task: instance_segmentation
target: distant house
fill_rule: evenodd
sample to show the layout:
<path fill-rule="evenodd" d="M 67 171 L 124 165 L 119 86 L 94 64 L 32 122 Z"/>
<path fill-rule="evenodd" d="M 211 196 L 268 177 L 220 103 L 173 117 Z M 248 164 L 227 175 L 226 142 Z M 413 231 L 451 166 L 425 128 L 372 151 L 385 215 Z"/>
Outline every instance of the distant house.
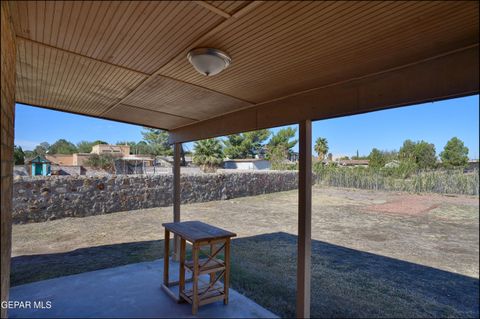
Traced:
<path fill-rule="evenodd" d="M 174 162 L 174 160 L 173 156 L 156 156 L 155 161 L 156 166 L 167 167 L 172 167 Z M 191 156 L 185 156 L 185 162 L 186 166 L 188 166 L 192 165 L 193 161 L 193 157 Z"/>
<path fill-rule="evenodd" d="M 127 156 L 127 158 L 130 154 L 130 146 L 128 145 L 117 145 L 101 144 L 97 144 L 92 147 L 92 149 L 91 153 L 94 154 L 106 154 L 122 157 Z"/>
<path fill-rule="evenodd" d="M 262 159 L 226 159 L 228 160 L 224 160 L 224 168 L 227 169 L 252 170 L 268 170 L 271 168 L 271 164 L 268 160 Z"/>
<path fill-rule="evenodd" d="M 38 156 L 26 161 L 24 166 L 16 165 L 14 172 L 14 176 L 37 175 L 45 176 L 54 175 L 85 175 L 87 172 L 85 168 L 90 157 L 95 154 L 101 155 L 110 154 L 116 161 L 121 160 L 125 164 L 118 167 L 123 167 L 132 162 L 136 167 L 139 162 L 141 167 L 151 166 L 153 162 L 153 158 L 148 156 L 140 156 L 130 155 L 130 146 L 126 145 L 117 145 L 99 144 L 92 147 L 92 151 L 88 153 L 60 154 L 46 154 L 43 156 Z"/>
<path fill-rule="evenodd" d="M 51 163 L 49 160 L 42 156 L 37 156 L 32 159 L 26 161 L 27 165 L 30 164 L 31 166 L 31 176 L 47 176 L 51 175 Z"/>
<path fill-rule="evenodd" d="M 289 161 L 293 163 L 297 162 L 299 159 L 299 153 L 297 152 L 292 152 L 294 151 L 290 152 L 289 152 L 287 156 Z"/>
<path fill-rule="evenodd" d="M 352 167 L 368 167 L 369 163 L 369 160 L 340 160 L 336 163 L 341 166 Z"/>
<path fill-rule="evenodd" d="M 160 160 L 148 155 L 130 155 L 130 146 L 124 145 L 97 144 L 93 146 L 90 153 L 58 154 L 46 154 L 43 156 L 37 156 L 29 161 L 23 166 L 17 165 L 14 171 L 15 176 L 37 175 L 41 175 L 45 176 L 50 175 L 85 175 L 98 173 L 96 169 L 89 167 L 88 160 L 95 155 L 108 155 L 112 157 L 114 161 L 114 169 L 116 174 L 136 174 L 145 173 L 147 169 L 158 165 Z M 162 161 L 167 166 L 172 166 L 168 161 Z M 191 157 L 186 157 L 186 160 L 191 162 Z M 169 157 L 172 163 L 173 163 L 173 157 Z"/>
<path fill-rule="evenodd" d="M 389 168 L 398 168 L 400 165 L 400 161 L 396 160 L 393 160 L 391 161 L 387 163 L 386 163 L 384 167 Z"/>
<path fill-rule="evenodd" d="M 465 172 L 470 172 L 479 171 L 479 160 L 477 159 L 472 159 L 474 160 L 469 160 L 466 167 L 465 168 Z"/>
<path fill-rule="evenodd" d="M 45 155 L 45 158 L 51 162 L 52 164 L 59 165 L 70 166 L 75 165 L 73 162 L 73 155 L 67 154 L 54 154 L 52 155 Z"/>
<path fill-rule="evenodd" d="M 61 166 L 84 166 L 87 160 L 94 154 L 103 155 L 107 154 L 116 157 L 130 157 L 130 146 L 126 145 L 119 145 L 97 144 L 92 147 L 92 151 L 89 153 L 60 154 L 52 154 L 46 155 L 46 159 L 48 159 L 53 164 Z"/>

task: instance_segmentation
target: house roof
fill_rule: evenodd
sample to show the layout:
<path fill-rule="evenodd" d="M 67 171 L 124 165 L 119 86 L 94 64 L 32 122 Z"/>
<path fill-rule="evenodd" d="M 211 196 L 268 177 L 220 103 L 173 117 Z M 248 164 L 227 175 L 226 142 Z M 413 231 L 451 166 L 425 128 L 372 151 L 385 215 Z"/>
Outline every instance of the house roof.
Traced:
<path fill-rule="evenodd" d="M 49 155 L 45 155 L 45 158 L 53 164 L 64 164 L 63 161 L 68 158 L 73 158 L 73 155 L 71 154 L 47 154 Z"/>
<path fill-rule="evenodd" d="M 264 161 L 268 161 L 265 159 L 259 159 L 254 158 L 250 159 L 225 159 L 224 162 L 251 162 Z"/>
<path fill-rule="evenodd" d="M 123 157 L 118 159 L 118 160 L 123 161 L 154 161 L 154 159 L 152 156 L 144 155 L 145 156 L 139 155 L 131 155 L 127 156 L 123 156 Z"/>
<path fill-rule="evenodd" d="M 349 166 L 350 165 L 367 165 L 369 164 L 369 160 L 341 160 L 337 162 L 341 165 Z"/>
<path fill-rule="evenodd" d="M 29 164 L 32 163 L 51 163 L 50 161 L 43 156 L 39 155 L 38 156 L 28 159 L 25 160 L 25 163 Z"/>
<path fill-rule="evenodd" d="M 16 33 L 17 59 L 16 101 L 21 103 L 170 130 L 172 142 L 180 142 L 293 123 L 306 119 L 320 119 L 478 93 L 478 1 L 333 2 L 329 1 L 218 1 L 124 2 L 102 1 L 79 2 L 73 1 L 10 1 L 9 6 Z M 195 47 L 215 47 L 228 53 L 232 58 L 232 66 L 216 76 L 206 77 L 197 73 L 187 60 L 186 53 Z"/>

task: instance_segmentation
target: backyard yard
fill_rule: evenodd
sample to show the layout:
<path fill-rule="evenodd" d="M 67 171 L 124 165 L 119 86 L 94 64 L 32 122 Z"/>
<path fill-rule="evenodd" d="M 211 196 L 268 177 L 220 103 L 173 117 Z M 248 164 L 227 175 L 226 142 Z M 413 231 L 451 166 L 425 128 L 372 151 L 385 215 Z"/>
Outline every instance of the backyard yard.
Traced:
<path fill-rule="evenodd" d="M 312 249 L 312 317 L 479 317 L 479 197 L 467 196 L 446 196 L 430 194 L 414 194 L 348 189 L 316 186 L 313 190 Z M 80 218 L 71 218 L 13 226 L 12 279 L 13 286 L 43 279 L 161 258 L 163 250 L 163 223 L 172 220 L 172 208 L 165 207 Z M 221 201 L 182 205 L 182 220 L 200 220 L 238 233 L 232 244 L 232 287 L 278 315 L 288 317 L 295 315 L 296 242 L 297 226 L 297 190 Z"/>

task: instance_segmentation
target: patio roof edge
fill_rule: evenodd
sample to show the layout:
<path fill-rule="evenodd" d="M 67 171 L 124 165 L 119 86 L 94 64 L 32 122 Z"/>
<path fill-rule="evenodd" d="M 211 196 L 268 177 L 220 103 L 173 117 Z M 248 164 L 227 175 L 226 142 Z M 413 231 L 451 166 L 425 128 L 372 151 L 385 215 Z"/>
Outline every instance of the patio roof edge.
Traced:
<path fill-rule="evenodd" d="M 169 142 L 173 144 L 261 129 L 292 124 L 305 120 L 318 120 L 358 114 L 420 103 L 437 101 L 445 99 L 475 94 L 479 93 L 479 48 L 477 43 L 470 46 L 402 67 L 392 69 L 388 71 L 360 78 L 321 88 L 309 90 L 303 93 L 268 102 L 245 109 L 171 130 Z"/>

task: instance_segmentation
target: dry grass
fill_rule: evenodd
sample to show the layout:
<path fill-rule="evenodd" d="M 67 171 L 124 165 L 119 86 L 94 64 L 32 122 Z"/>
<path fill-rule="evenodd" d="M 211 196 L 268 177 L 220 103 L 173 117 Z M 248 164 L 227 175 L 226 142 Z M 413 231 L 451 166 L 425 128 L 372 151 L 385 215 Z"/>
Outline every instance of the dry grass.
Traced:
<path fill-rule="evenodd" d="M 314 240 L 312 262 L 312 313 L 316 316 L 350 317 L 354 316 L 371 317 L 393 316 L 414 317 L 478 317 L 479 215 L 478 198 L 462 196 L 418 195 L 345 189 L 315 187 L 313 195 L 313 223 L 312 236 Z M 23 256 L 12 259 L 12 283 L 18 284 L 47 278 L 158 258 L 162 257 L 162 222 L 171 221 L 171 208 L 158 208 L 75 219 L 71 218 L 36 224 L 13 225 L 13 256 Z M 232 286 L 277 314 L 288 317 L 294 314 L 296 250 L 296 191 L 280 193 L 215 202 L 182 205 L 182 220 L 201 220 L 237 232 L 240 237 L 233 242 L 232 262 L 233 266 Z M 410 205 L 421 208 L 413 213 L 402 213 L 401 207 Z"/>

